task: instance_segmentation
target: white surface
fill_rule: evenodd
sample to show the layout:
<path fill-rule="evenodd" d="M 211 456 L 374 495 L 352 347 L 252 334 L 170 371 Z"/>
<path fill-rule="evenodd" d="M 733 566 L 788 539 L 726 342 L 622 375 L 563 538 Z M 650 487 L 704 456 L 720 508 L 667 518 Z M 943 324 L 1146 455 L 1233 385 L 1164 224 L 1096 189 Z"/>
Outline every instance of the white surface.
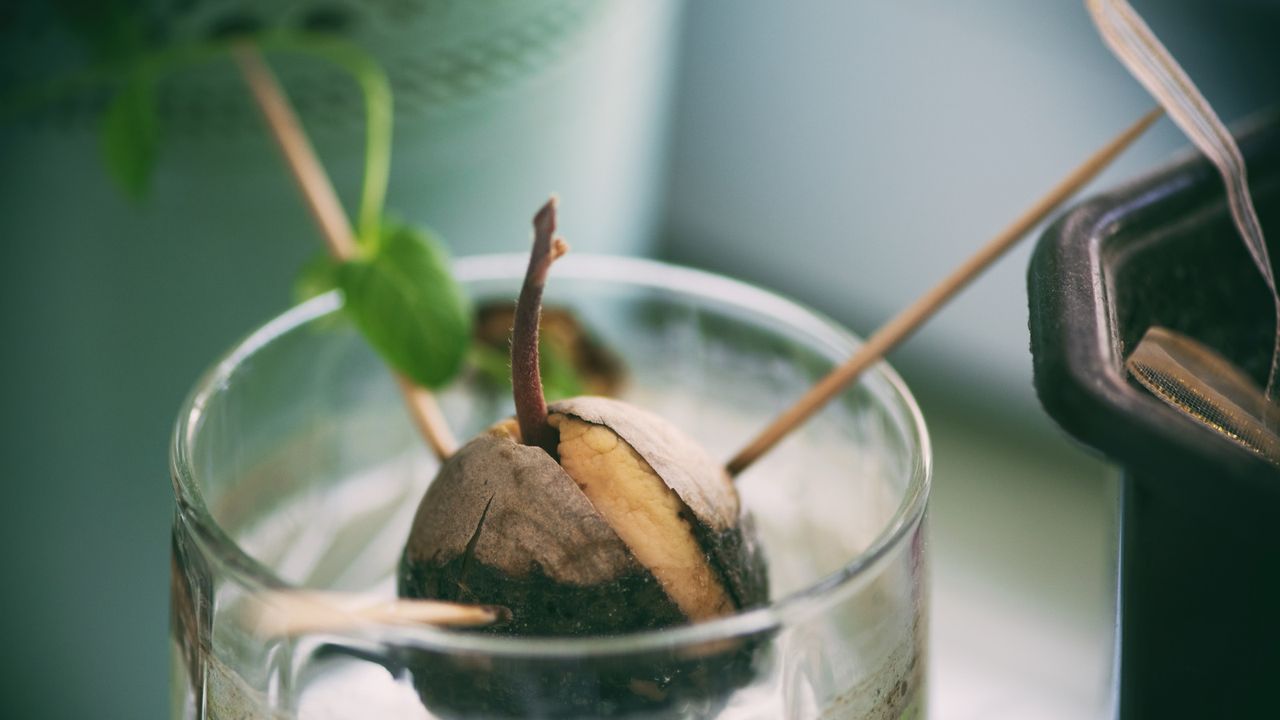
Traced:
<path fill-rule="evenodd" d="M 314 683 L 303 692 L 297 713 L 300 720 L 353 720 L 357 718 L 396 718 L 400 720 L 431 720 L 431 716 L 423 706 L 411 684 L 396 679 L 384 668 L 368 663 L 352 662 L 336 668 L 330 677 Z"/>
<path fill-rule="evenodd" d="M 930 676 L 932 717 L 941 720 L 1075 720 L 1108 717 L 1112 671 L 1117 474 L 1060 439 L 1056 442 L 1024 437 L 1024 431 L 972 422 L 952 409 L 935 407 L 925 399 L 924 405 L 936 449 L 935 480 L 931 508 L 931 553 L 933 576 Z"/>

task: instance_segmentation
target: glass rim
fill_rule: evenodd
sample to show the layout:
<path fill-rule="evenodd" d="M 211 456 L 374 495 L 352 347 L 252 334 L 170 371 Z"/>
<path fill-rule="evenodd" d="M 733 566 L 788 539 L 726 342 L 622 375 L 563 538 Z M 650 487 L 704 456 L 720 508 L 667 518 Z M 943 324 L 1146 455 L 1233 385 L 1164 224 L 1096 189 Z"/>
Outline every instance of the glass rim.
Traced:
<path fill-rule="evenodd" d="M 628 654 L 731 639 L 764 633 L 804 620 L 855 591 L 924 518 L 932 477 L 932 450 L 923 415 L 904 382 L 886 361 L 880 360 L 861 376 L 858 385 L 875 376 L 884 386 L 867 388 L 882 405 L 896 402 L 903 415 L 909 450 L 916 452 L 906 490 L 897 508 L 867 547 L 836 570 L 802 588 L 759 607 L 703 622 L 611 636 L 555 637 L 503 636 L 434 627 L 371 623 L 336 634 L 344 639 L 516 657 L 547 657 Z M 224 560 L 232 580 L 251 591 L 297 589 L 250 555 L 225 533 L 206 506 L 190 461 L 190 451 L 202 426 L 204 409 L 242 362 L 281 336 L 342 306 L 340 295 L 335 290 L 301 303 L 266 322 L 237 343 L 200 377 L 181 407 L 170 447 L 170 471 L 179 512 L 174 522 L 181 522 L 201 548 Z M 699 296 L 728 305 L 749 307 L 753 314 L 771 318 L 834 347 L 856 350 L 863 341 L 821 313 L 759 287 L 708 272 L 648 259 L 582 253 L 566 256 L 555 267 L 557 277 L 618 282 Z M 454 275 L 464 282 L 518 278 L 524 271 L 528 256 L 519 252 L 458 257 L 453 262 Z"/>

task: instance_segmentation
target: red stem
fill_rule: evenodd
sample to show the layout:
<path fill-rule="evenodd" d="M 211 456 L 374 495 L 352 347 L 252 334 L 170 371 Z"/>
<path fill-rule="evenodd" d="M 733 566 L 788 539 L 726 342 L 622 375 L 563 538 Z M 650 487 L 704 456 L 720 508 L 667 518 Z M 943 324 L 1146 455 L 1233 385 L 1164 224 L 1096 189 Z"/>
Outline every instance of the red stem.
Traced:
<path fill-rule="evenodd" d="M 517 418 L 524 444 L 541 447 L 554 457 L 557 456 L 558 433 L 547 423 L 547 407 L 541 383 L 539 359 L 539 330 L 542 294 L 551 264 L 569 249 L 563 238 L 555 235 L 556 223 L 557 198 L 553 196 L 538 212 L 533 221 L 535 236 L 528 267 L 516 307 L 511 350 L 513 392 Z"/>

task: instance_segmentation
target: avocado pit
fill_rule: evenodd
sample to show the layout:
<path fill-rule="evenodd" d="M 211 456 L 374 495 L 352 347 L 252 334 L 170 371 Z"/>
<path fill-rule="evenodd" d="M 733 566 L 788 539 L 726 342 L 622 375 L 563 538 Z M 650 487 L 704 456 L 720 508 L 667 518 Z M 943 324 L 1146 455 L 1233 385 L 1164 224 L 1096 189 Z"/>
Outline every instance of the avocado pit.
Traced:
<path fill-rule="evenodd" d="M 502 606 L 511 612 L 509 623 L 466 631 L 539 636 L 616 635 L 721 618 L 767 601 L 767 576 L 762 554 L 728 473 L 688 436 L 659 416 L 613 398 L 582 396 L 547 405 L 542 395 L 538 364 L 538 320 L 543 286 L 551 263 L 567 249 L 555 233 L 554 199 L 536 216 L 534 249 L 516 310 L 511 353 L 516 417 L 495 424 L 444 462 L 418 508 L 400 563 L 398 585 L 400 596 Z M 415 670 L 415 682 L 424 698 L 487 713 L 525 704 L 531 691 L 563 709 L 596 713 L 605 688 L 623 704 L 667 704 L 678 691 L 709 697 L 712 689 L 737 686 L 749 673 L 754 642 L 731 642 L 712 652 L 611 670 L 586 664 L 568 676 L 513 662 L 507 671 L 466 669 L 444 654 Z"/>

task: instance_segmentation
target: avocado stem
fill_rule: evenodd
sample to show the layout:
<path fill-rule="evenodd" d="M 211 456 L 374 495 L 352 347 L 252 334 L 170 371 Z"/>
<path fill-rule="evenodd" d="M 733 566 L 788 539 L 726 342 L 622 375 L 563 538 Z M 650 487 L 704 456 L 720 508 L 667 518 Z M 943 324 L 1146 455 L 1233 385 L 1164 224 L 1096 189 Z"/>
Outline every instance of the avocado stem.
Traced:
<path fill-rule="evenodd" d="M 568 245 L 556 232 L 558 198 L 553 195 L 534 217 L 534 241 L 526 274 L 516 307 L 512 337 L 511 354 L 513 391 L 517 419 L 524 444 L 543 448 L 553 457 L 557 456 L 557 433 L 548 423 L 548 413 L 540 376 L 539 351 L 539 331 L 542 295 L 551 264 L 568 250 Z"/>

